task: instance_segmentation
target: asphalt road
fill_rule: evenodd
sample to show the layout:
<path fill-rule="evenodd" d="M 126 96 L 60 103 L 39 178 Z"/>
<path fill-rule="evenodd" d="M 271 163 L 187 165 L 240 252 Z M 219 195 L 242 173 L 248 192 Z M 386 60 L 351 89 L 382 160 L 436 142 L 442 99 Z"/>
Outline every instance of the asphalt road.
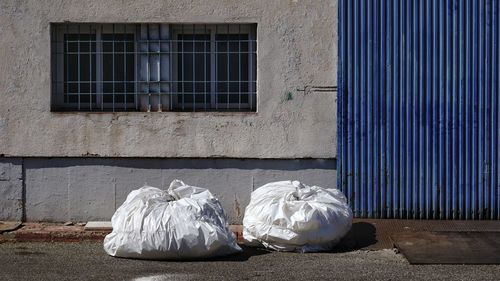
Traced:
<path fill-rule="evenodd" d="M 410 265 L 403 257 L 391 250 L 371 251 L 358 251 L 339 253 L 326 253 L 304 254 L 271 252 L 246 248 L 243 254 L 215 260 L 203 261 L 150 261 L 113 258 L 104 253 L 101 243 L 8 243 L 0 244 L 0 280 L 136 280 L 140 281 L 189 280 L 345 280 L 500 280 L 500 266 L 431 265 L 421 266 Z"/>

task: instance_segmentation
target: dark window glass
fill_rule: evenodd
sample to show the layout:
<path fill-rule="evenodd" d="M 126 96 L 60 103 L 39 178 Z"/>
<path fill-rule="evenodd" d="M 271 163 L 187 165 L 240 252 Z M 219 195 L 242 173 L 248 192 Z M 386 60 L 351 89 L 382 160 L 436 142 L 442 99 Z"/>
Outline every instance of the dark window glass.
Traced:
<path fill-rule="evenodd" d="M 211 95 L 211 89 L 210 80 L 211 76 L 210 57 L 210 34 L 179 34 L 177 38 L 179 40 L 177 44 L 178 52 L 177 58 L 178 62 L 178 99 L 179 107 L 188 107 L 192 108 L 194 102 L 196 108 L 210 107 Z"/>
<path fill-rule="evenodd" d="M 249 78 L 248 71 L 249 66 L 248 59 L 248 34 L 216 34 L 216 40 L 217 52 L 216 56 L 217 66 L 217 102 L 223 105 L 229 103 L 248 103 L 248 82 Z"/>
<path fill-rule="evenodd" d="M 134 49 L 134 44 L 127 44 L 134 41 L 134 34 L 111 34 L 105 33 L 101 35 L 103 53 L 102 57 L 103 97 L 103 103 L 120 103 L 129 102 L 133 103 L 135 98 L 133 86 L 133 83 L 128 83 L 134 81 L 135 66 Z"/>
<path fill-rule="evenodd" d="M 187 111 L 210 110 L 222 111 L 229 110 L 242 111 L 255 110 L 256 64 L 256 42 L 249 42 L 250 38 L 255 38 L 255 25 L 243 24 L 148 24 L 128 24 L 66 23 L 64 24 L 52 24 L 51 43 L 52 110 L 113 111 L 161 111 L 178 110 Z"/>
<path fill-rule="evenodd" d="M 96 49 L 95 34 L 64 34 L 64 102 L 69 103 L 79 103 L 81 104 L 96 103 L 96 56 L 95 51 Z"/>

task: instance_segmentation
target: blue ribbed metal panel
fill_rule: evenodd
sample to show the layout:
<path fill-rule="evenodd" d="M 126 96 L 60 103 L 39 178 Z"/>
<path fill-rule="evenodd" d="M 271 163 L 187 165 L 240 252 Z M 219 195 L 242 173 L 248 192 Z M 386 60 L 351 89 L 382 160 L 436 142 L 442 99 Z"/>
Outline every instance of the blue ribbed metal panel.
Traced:
<path fill-rule="evenodd" d="M 339 38 L 338 159 L 339 185 L 347 196 L 356 217 L 444 219 L 500 219 L 500 122 L 499 118 L 500 60 L 500 5 L 498 0 L 339 0 Z"/>

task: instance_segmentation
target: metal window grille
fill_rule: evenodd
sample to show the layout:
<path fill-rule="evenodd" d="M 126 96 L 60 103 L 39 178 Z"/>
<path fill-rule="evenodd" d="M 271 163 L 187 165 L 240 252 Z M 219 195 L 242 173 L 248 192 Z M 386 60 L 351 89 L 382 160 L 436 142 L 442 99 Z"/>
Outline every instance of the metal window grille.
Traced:
<path fill-rule="evenodd" d="M 52 25 L 51 39 L 52 69 L 52 111 L 144 111 L 151 112 L 174 111 L 256 111 L 256 65 L 257 59 L 256 24 L 88 24 L 64 23 Z"/>

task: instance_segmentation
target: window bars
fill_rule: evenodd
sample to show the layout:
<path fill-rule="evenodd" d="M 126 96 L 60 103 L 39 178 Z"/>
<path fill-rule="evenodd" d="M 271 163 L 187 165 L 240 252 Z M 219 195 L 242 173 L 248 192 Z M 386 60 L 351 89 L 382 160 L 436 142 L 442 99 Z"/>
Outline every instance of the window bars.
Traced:
<path fill-rule="evenodd" d="M 140 111 L 151 112 L 174 111 L 256 111 L 256 63 L 257 59 L 256 24 L 85 24 L 65 23 L 52 25 L 52 68 L 52 111 Z"/>

